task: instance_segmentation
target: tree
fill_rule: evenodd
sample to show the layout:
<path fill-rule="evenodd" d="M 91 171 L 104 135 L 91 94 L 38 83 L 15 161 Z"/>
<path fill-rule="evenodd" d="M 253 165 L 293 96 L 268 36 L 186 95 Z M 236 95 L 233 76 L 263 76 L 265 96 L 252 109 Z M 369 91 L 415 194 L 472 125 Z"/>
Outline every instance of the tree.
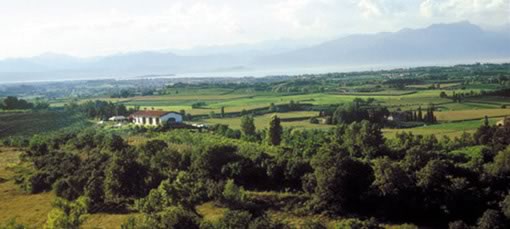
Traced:
<path fill-rule="evenodd" d="M 470 227 L 464 222 L 459 220 L 459 221 L 450 222 L 448 225 L 448 228 L 451 229 L 470 229 Z"/>
<path fill-rule="evenodd" d="M 113 152 L 118 152 L 126 148 L 127 147 L 127 143 L 125 143 L 124 139 L 118 135 L 114 134 L 109 134 L 111 135 L 107 135 L 103 142 L 104 147 Z"/>
<path fill-rule="evenodd" d="M 375 178 L 373 185 L 375 185 L 383 195 L 397 195 L 408 188 L 412 186 L 412 181 L 398 163 L 392 162 L 389 158 L 385 157 L 374 161 L 374 166 L 373 166 Z"/>
<path fill-rule="evenodd" d="M 422 110 L 421 106 L 418 107 L 417 120 L 415 121 L 423 121 L 423 117 Z"/>
<path fill-rule="evenodd" d="M 478 218 L 477 228 L 482 229 L 501 229 L 505 228 L 503 220 L 500 213 L 497 211 L 492 209 L 488 209 L 483 213 L 482 217 Z"/>
<path fill-rule="evenodd" d="M 232 210 L 227 210 L 224 214 L 223 218 L 219 221 L 220 228 L 238 228 L 242 228 L 247 229 L 253 217 L 251 213 L 246 211 Z"/>
<path fill-rule="evenodd" d="M 84 197 L 79 197 L 76 201 L 72 202 L 59 198 L 56 199 L 53 204 L 54 208 L 50 212 L 46 223 L 44 226 L 45 229 L 78 229 L 85 219 L 83 215 L 87 213 L 88 207 L 88 199 Z"/>
<path fill-rule="evenodd" d="M 145 191 L 145 179 L 147 175 L 147 169 L 136 160 L 136 152 L 126 150 L 117 155 L 114 156 L 106 169 L 105 173 L 106 177 L 104 182 L 105 194 L 108 199 L 115 202 L 120 201 L 130 197 L 140 197 L 144 195 Z"/>
<path fill-rule="evenodd" d="M 193 212 L 188 210 L 181 207 L 172 206 L 163 209 L 160 211 L 149 214 L 145 214 L 141 217 L 136 218 L 132 217 L 128 218 L 121 226 L 122 229 L 165 229 L 169 228 L 176 229 L 199 229 L 199 217 Z"/>
<path fill-rule="evenodd" d="M 502 210 L 503 214 L 505 215 L 507 219 L 510 219 L 510 194 L 507 194 L 503 201 L 500 203 Z"/>
<path fill-rule="evenodd" d="M 271 120 L 270 123 L 268 134 L 268 138 L 269 144 L 274 145 L 280 145 L 281 141 L 281 136 L 283 131 L 282 126 L 281 126 L 279 117 L 275 115 L 273 115 Z"/>
<path fill-rule="evenodd" d="M 238 187 L 234 182 L 234 180 L 230 179 L 229 179 L 225 185 L 223 192 L 223 201 L 227 204 L 233 208 L 238 208 L 242 205 L 245 200 L 245 195 L 246 195 L 243 187 Z"/>
<path fill-rule="evenodd" d="M 246 115 L 241 118 L 241 129 L 244 135 L 247 136 L 255 136 L 256 132 L 256 128 L 254 123 L 254 119 L 253 117 L 249 115 Z"/>
<path fill-rule="evenodd" d="M 488 166 L 489 171 L 494 175 L 505 177 L 509 175 L 510 175 L 510 146 L 506 148 L 508 149 L 498 152 L 497 154 L 494 158 L 494 162 Z"/>
<path fill-rule="evenodd" d="M 317 184 L 311 205 L 313 205 L 319 210 L 334 213 L 341 213 L 355 208 L 361 205 L 362 196 L 369 188 L 373 180 L 373 172 L 370 166 L 349 156 L 345 149 L 335 149 L 335 147 L 328 147 L 321 150 L 312 160 L 312 166 L 315 170 Z"/>

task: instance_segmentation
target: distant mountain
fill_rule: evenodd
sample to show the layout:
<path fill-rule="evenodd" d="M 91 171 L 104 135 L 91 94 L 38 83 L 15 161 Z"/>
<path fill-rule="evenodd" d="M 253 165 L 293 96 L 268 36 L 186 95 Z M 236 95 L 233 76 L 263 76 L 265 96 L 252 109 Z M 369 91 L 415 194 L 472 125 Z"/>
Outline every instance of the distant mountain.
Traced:
<path fill-rule="evenodd" d="M 510 33 L 485 31 L 469 22 L 462 22 L 451 24 L 435 24 L 423 29 L 404 29 L 394 33 L 382 33 L 367 35 L 353 35 L 341 38 L 306 48 L 275 55 L 260 57 L 254 62 L 258 65 L 265 66 L 301 66 L 324 65 L 342 65 L 384 63 L 437 62 L 438 64 L 442 61 L 479 61 L 504 58 L 510 58 Z"/>
<path fill-rule="evenodd" d="M 172 74 L 202 72 L 209 72 L 220 77 L 222 73 L 237 71 L 244 72 L 277 69 L 286 69 L 294 73 L 303 67 L 390 65 L 411 66 L 425 64 L 464 63 L 481 62 L 495 60 L 510 60 L 510 31 L 505 27 L 495 30 L 484 30 L 468 22 L 449 24 L 437 24 L 421 29 L 403 29 L 399 31 L 364 35 L 353 35 L 314 45 L 304 42 L 283 40 L 262 42 L 258 44 L 248 44 L 202 47 L 186 50 L 145 51 L 90 58 L 81 58 L 51 53 L 47 53 L 36 57 L 0 60 L 0 82 L 34 80 L 53 80 L 99 78 L 124 78 L 145 75 Z"/>

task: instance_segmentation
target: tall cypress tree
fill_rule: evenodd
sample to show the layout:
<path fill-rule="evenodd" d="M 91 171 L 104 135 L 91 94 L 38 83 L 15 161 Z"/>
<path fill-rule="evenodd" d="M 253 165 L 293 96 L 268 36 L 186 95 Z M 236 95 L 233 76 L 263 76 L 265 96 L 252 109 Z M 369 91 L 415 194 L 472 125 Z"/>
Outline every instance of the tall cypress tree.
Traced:
<path fill-rule="evenodd" d="M 268 138 L 269 144 L 274 145 L 279 145 L 281 142 L 281 137 L 283 130 L 280 121 L 279 117 L 277 115 L 273 115 L 271 120 L 270 123 L 268 134 Z"/>
<path fill-rule="evenodd" d="M 418 107 L 417 121 L 423 121 L 423 116 L 421 106 Z"/>

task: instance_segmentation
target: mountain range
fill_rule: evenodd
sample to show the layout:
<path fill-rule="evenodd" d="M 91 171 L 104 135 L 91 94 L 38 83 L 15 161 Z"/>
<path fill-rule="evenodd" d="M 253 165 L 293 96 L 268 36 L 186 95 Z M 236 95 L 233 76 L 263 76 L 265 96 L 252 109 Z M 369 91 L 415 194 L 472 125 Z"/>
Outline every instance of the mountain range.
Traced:
<path fill-rule="evenodd" d="M 136 52 L 89 58 L 79 58 L 65 55 L 49 53 L 34 57 L 0 60 L 0 80 L 4 82 L 11 81 L 50 80 L 98 78 L 124 78 L 142 75 L 190 73 L 197 72 L 242 71 L 269 69 L 289 69 L 301 67 L 344 66 L 397 64 L 401 65 L 440 64 L 447 62 L 469 63 L 499 60 L 510 61 L 510 30 L 494 31 L 485 30 L 467 21 L 449 24 L 436 24 L 420 29 L 403 29 L 397 32 L 351 35 L 320 43 L 309 43 L 284 40 L 265 42 L 254 44 L 207 47 L 200 47 L 189 50 L 172 50 Z"/>

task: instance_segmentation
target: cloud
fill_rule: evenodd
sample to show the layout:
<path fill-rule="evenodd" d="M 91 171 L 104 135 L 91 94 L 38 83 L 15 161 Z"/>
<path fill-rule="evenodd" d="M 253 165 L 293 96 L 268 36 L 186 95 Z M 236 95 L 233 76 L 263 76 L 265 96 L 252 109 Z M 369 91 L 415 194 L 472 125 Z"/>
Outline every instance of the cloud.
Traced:
<path fill-rule="evenodd" d="M 370 0 L 362 0 L 358 3 L 358 7 L 359 7 L 361 11 L 363 16 L 368 18 L 373 17 L 381 16 L 382 15 L 382 11 L 380 7 L 377 3 L 376 1 Z"/>
<path fill-rule="evenodd" d="M 0 36 L 2 40 L 0 44 L 0 57 L 36 55 L 48 51 L 82 56 L 103 55 L 118 52 L 148 50 L 242 43 L 252 43 L 267 40 L 285 39 L 319 41 L 355 33 L 372 33 L 384 31 L 394 31 L 406 27 L 422 27 L 433 23 L 466 20 L 479 24 L 493 26 L 509 22 L 509 0 L 255 0 L 147 0 L 143 2 L 138 0 L 77 0 L 73 1 L 51 0 L 39 0 L 29 4 L 23 1 L 5 1 L 0 8 Z"/>
<path fill-rule="evenodd" d="M 469 20 L 476 23 L 487 25 L 491 25 L 508 23 L 510 20 L 510 0 L 424 0 L 420 5 L 420 14 L 424 17 L 437 20 Z"/>

